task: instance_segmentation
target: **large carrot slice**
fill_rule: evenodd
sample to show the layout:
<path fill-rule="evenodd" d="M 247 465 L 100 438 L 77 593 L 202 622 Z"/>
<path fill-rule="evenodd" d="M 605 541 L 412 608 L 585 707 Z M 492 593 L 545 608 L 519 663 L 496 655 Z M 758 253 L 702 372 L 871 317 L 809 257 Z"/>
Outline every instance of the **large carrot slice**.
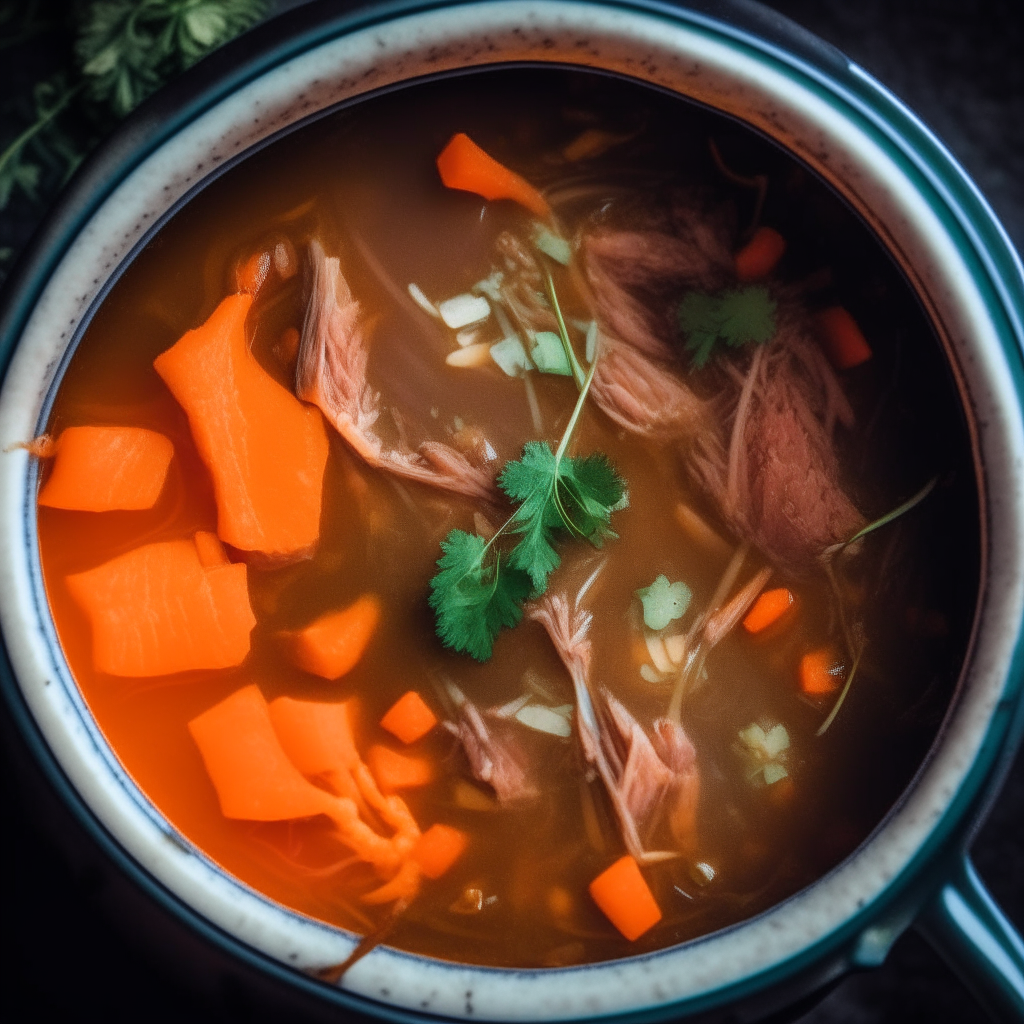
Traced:
<path fill-rule="evenodd" d="M 248 348 L 244 322 L 253 298 L 249 294 L 237 294 L 224 299 L 203 325 L 189 332 L 154 361 L 154 366 L 188 416 L 196 446 L 213 479 L 218 512 L 218 534 L 228 545 L 281 558 L 305 557 L 313 548 L 319 535 L 323 479 L 329 444 L 319 410 L 303 404 L 262 369 Z"/>
<path fill-rule="evenodd" d="M 345 609 L 322 616 L 297 632 L 285 634 L 284 639 L 296 664 L 304 670 L 327 679 L 337 679 L 347 673 L 358 663 L 370 641 L 380 619 L 381 607 L 379 599 L 373 594 L 362 596 Z"/>
<path fill-rule="evenodd" d="M 155 504 L 163 487 L 174 449 L 171 441 L 164 435 L 144 428 L 121 426 L 78 426 L 65 429 L 56 442 L 56 455 L 51 472 L 39 495 L 39 504 L 55 508 L 99 512 L 115 510 L 138 510 L 150 508 Z"/>
<path fill-rule="evenodd" d="M 661 919 L 662 914 L 633 857 L 624 855 L 590 883 L 589 892 L 598 906 L 621 933 L 631 941 L 637 939 Z"/>
<path fill-rule="evenodd" d="M 249 653 L 250 633 L 255 624 L 248 597 L 246 565 L 230 564 L 206 568 L 201 564 L 196 545 L 191 539 L 145 544 L 86 572 L 67 577 L 69 592 L 91 621 L 94 665 L 98 671 L 120 676 L 140 677 L 171 674 L 194 669 L 218 669 L 239 665 Z"/>
<path fill-rule="evenodd" d="M 551 214 L 550 206 L 540 193 L 523 178 L 494 159 L 463 133 L 457 133 L 450 140 L 437 159 L 437 165 L 442 181 L 446 187 L 475 193 L 489 200 L 504 199 L 514 200 L 538 216 L 548 218 Z"/>
<path fill-rule="evenodd" d="M 305 775 L 319 775 L 339 770 L 348 770 L 359 758 L 355 743 L 351 719 L 352 701 L 338 703 L 303 701 L 281 696 L 270 703 L 269 714 L 282 747 L 294 765 Z"/>

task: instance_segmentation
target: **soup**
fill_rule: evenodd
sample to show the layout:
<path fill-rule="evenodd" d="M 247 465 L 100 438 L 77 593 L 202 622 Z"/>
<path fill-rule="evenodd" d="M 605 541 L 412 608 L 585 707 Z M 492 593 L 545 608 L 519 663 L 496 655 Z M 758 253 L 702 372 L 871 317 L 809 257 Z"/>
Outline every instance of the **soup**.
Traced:
<path fill-rule="evenodd" d="M 966 427 L 934 332 L 897 266 L 850 208 L 799 163 L 741 125 L 643 86 L 587 72 L 516 68 L 421 84 L 337 111 L 272 143 L 207 184 L 151 236 L 94 312 L 57 389 L 40 453 L 39 547 L 52 614 L 69 666 L 109 743 L 133 779 L 181 834 L 235 877 L 296 911 L 407 950 L 458 962 L 546 968 L 621 957 L 685 941 L 753 916 L 808 885 L 848 855 L 886 817 L 926 755 L 953 692 L 970 631 L 978 577 L 977 501 Z"/>

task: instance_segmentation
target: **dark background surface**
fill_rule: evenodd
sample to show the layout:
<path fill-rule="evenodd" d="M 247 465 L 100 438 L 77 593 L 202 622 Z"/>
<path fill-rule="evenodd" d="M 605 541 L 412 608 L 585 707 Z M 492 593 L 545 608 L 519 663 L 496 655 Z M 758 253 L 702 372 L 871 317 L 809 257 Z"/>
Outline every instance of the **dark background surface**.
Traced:
<path fill-rule="evenodd" d="M 180 970 L 142 952 L 129 920 L 110 910 L 105 872 L 66 861 L 47 828 L 37 822 L 39 799 L 26 793 L 22 779 L 5 760 L 2 781 L 4 882 L 0 916 L 2 938 L 0 1012 L 6 1021 L 167 1021 L 243 1020 L 261 1016 L 259 1002 L 198 996 Z M 946 143 L 987 196 L 1019 250 L 1024 246 L 1024 0 L 915 0 L 898 4 L 881 0 L 775 0 L 769 5 L 837 46 L 901 97 Z M 817 1007 L 800 1018 L 801 1024 L 888 1024 L 892 1022 L 980 1022 L 986 1019 L 968 992 L 930 947 L 912 929 L 897 942 L 883 968 L 844 979 Z M 1024 770 L 1020 756 L 972 850 L 981 876 L 1019 929 L 1024 921 Z M 50 57 L 38 48 L 9 53 L 0 68 L 0 90 L 5 90 Z M 4 211 L 4 234 L 18 246 L 30 236 L 36 213 L 21 209 Z M 298 5 L 294 0 L 280 0 L 278 10 Z"/>

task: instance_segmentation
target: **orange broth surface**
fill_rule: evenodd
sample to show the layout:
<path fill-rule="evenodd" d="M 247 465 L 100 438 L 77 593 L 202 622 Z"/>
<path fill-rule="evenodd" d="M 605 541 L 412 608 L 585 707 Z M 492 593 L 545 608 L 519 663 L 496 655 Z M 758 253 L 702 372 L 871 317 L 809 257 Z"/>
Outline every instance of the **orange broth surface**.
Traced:
<path fill-rule="evenodd" d="M 52 615 L 69 665 L 104 735 L 135 782 L 181 834 L 236 878 L 303 914 L 364 934 L 385 912 L 358 899 L 379 882 L 334 839 L 327 818 L 267 824 L 226 819 L 186 723 L 244 685 L 256 683 L 265 695 L 327 701 L 355 698 L 360 751 L 377 742 L 430 759 L 436 780 L 403 794 L 422 829 L 441 821 L 468 834 L 468 850 L 440 880 L 426 882 L 387 940 L 396 947 L 450 960 L 514 967 L 554 966 L 620 957 L 684 941 L 758 913 L 822 876 L 871 832 L 909 782 L 934 735 L 955 683 L 975 593 L 976 542 L 941 566 L 929 558 L 976 515 L 966 440 L 931 332 L 898 272 L 840 200 L 781 153 L 737 126 L 627 83 L 575 73 L 518 70 L 476 76 L 472 91 L 444 81 L 342 110 L 275 143 L 213 180 L 164 224 L 126 269 L 93 316 L 58 388 L 47 431 L 94 423 L 145 426 L 171 437 L 176 452 L 164 492 L 151 511 L 99 513 L 38 509 L 40 553 Z M 249 564 L 249 593 L 256 621 L 249 658 L 237 668 L 134 680 L 98 674 L 92 666 L 88 623 L 67 592 L 66 578 L 138 546 L 218 527 L 212 488 L 182 411 L 153 369 L 153 360 L 232 292 L 234 266 L 270 240 L 287 238 L 301 255 L 311 237 L 336 254 L 372 325 L 369 378 L 383 396 L 382 434 L 448 440 L 462 426 L 481 430 L 503 464 L 536 438 L 523 381 L 490 368 L 461 370 L 444 364 L 453 339 L 407 298 L 408 281 L 436 300 L 458 294 L 489 273 L 498 231 L 527 223 L 520 208 L 443 189 L 432 161 L 453 131 L 462 130 L 542 187 L 579 172 L 549 159 L 588 126 L 621 132 L 623 123 L 638 136 L 607 159 L 658 162 L 744 206 L 713 172 L 705 140 L 714 135 L 748 168 L 766 167 L 778 185 L 768 210 L 796 247 L 807 236 L 808 265 L 822 261 L 822 223 L 874 253 L 872 270 L 850 269 L 849 289 L 883 295 L 892 316 L 871 335 L 877 358 L 846 382 L 862 423 L 916 359 L 915 393 L 898 402 L 842 454 L 861 507 L 881 516 L 937 471 L 958 475 L 916 534 L 896 523 L 866 546 L 850 600 L 863 611 L 871 642 L 842 712 L 823 738 L 815 735 L 836 696 L 815 703 L 801 696 L 796 678 L 802 654 L 836 640 L 827 581 L 776 573 L 769 586 L 790 586 L 799 606 L 781 627 L 753 637 L 738 627 L 707 658 L 707 681 L 684 702 L 681 720 L 697 751 L 701 790 L 696 853 L 643 869 L 663 920 L 634 943 L 621 937 L 588 896 L 588 883 L 624 852 L 609 803 L 598 782 L 587 782 L 577 740 L 524 730 L 522 740 L 543 785 L 536 801 L 499 808 L 490 789 L 474 781 L 455 738 L 441 726 L 406 749 L 377 724 L 389 707 L 412 688 L 444 719 L 443 683 L 453 681 L 481 708 L 503 705 L 538 684 L 553 706 L 574 702 L 570 680 L 540 625 L 526 621 L 499 636 L 491 659 L 483 665 L 441 647 L 426 600 L 441 540 L 454 527 L 472 531 L 475 502 L 368 469 L 331 428 L 320 540 L 312 558 L 282 567 Z M 603 558 L 608 561 L 590 591 L 594 683 L 611 689 L 645 727 L 665 712 L 672 686 L 644 681 L 638 670 L 647 657 L 635 592 L 662 574 L 690 585 L 694 599 L 683 626 L 705 607 L 737 544 L 667 447 L 626 434 L 589 404 L 572 450 L 605 452 L 628 483 L 629 507 L 612 515 L 615 538 L 600 553 L 582 541 L 564 541 L 551 589 L 574 592 Z M 339 681 L 325 681 L 291 664 L 278 636 L 367 593 L 381 597 L 383 618 L 362 661 Z M 286 328 L 303 328 L 302 273 L 262 290 L 246 322 L 254 354 L 268 372 L 290 389 L 294 367 L 277 345 Z M 751 786 L 736 750 L 738 732 L 754 722 L 784 722 L 791 740 L 787 778 L 772 786 Z M 577 397 L 572 378 L 532 373 L 546 439 L 556 445 Z M 722 538 L 709 544 L 680 523 L 679 506 L 695 510 Z M 555 277 L 568 317 L 588 316 L 567 274 Z M 745 583 L 766 561 L 751 550 L 739 578 Z"/>

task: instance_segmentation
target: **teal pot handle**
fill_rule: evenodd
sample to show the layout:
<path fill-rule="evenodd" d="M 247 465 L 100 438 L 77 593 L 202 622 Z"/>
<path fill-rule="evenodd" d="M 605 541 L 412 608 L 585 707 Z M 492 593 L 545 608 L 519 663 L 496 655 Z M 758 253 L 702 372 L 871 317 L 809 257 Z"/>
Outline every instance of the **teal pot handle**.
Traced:
<path fill-rule="evenodd" d="M 1024 1022 L 1024 942 L 991 897 L 977 873 L 968 855 L 962 854 L 950 875 L 917 920 L 917 927 L 997 1021 Z"/>

